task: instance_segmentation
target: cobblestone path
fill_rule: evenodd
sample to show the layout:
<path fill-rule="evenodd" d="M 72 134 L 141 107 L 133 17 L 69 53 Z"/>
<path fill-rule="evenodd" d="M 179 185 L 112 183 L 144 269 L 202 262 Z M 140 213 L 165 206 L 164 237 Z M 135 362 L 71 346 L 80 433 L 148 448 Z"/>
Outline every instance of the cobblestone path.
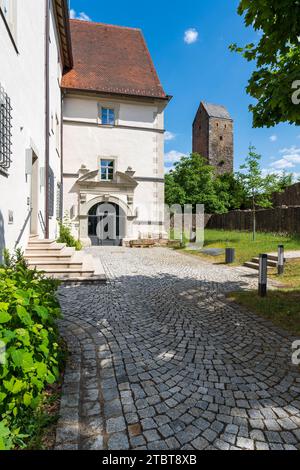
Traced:
<path fill-rule="evenodd" d="M 222 266 L 212 266 L 198 259 L 161 248 L 145 250 L 106 247 L 88 250 L 96 257 L 100 256 L 109 277 L 107 285 L 60 288 L 60 299 L 64 315 L 61 328 L 72 352 L 66 372 L 57 435 L 57 449 L 146 449 L 154 450 L 200 449 L 300 449 L 300 371 L 291 362 L 291 346 L 294 339 L 265 321 L 225 301 L 224 293 L 254 284 L 258 281 L 238 270 Z"/>

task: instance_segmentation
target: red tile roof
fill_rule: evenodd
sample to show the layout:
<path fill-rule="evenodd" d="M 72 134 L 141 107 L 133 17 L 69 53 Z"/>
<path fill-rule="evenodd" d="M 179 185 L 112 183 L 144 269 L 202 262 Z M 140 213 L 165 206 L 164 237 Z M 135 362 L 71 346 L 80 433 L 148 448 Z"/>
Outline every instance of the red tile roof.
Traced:
<path fill-rule="evenodd" d="M 77 20 L 70 20 L 74 64 L 73 68 L 63 76 L 62 87 L 68 89 L 142 96 L 166 99 L 168 98 L 163 89 L 158 77 L 143 36 L 141 30 L 137 29 Z"/>

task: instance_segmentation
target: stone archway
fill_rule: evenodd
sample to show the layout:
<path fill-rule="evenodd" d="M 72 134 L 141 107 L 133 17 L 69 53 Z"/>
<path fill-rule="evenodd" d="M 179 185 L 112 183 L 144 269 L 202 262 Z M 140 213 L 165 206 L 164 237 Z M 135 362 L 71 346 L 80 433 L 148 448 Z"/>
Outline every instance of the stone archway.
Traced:
<path fill-rule="evenodd" d="M 113 196 L 98 196 L 80 205 L 79 224 L 79 237 L 84 246 L 101 245 L 101 243 L 97 243 L 96 237 L 101 240 L 101 225 L 99 226 L 104 215 L 109 218 L 109 208 L 105 209 L 105 205 L 109 205 L 115 207 L 116 217 L 120 221 L 116 220 L 116 236 L 117 234 L 117 228 L 120 236 L 116 237 L 116 244 L 118 239 L 120 243 L 131 235 L 131 222 L 135 217 L 132 212 L 132 210 L 125 202 L 118 198 Z M 93 222 L 91 220 L 92 215 L 96 217 Z M 94 226 L 88 225 L 90 221 Z M 95 212 L 93 215 L 92 213 L 94 207 Z M 119 226 L 117 226 L 117 222 L 119 222 Z M 91 234 L 94 230 L 94 235 Z M 98 234 L 97 231 L 97 225 L 98 227 Z"/>

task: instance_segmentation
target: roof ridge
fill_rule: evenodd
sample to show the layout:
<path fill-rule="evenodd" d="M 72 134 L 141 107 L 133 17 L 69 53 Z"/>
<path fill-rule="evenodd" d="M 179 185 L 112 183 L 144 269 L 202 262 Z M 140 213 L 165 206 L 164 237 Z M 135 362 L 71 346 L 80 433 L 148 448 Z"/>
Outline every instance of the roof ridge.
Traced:
<path fill-rule="evenodd" d="M 125 29 L 135 31 L 142 31 L 142 28 L 124 26 L 120 25 L 115 25 L 107 23 L 91 21 L 89 20 L 74 19 L 70 19 L 70 22 L 77 22 L 84 23 L 92 25 L 102 26 L 107 27 L 119 29 Z"/>

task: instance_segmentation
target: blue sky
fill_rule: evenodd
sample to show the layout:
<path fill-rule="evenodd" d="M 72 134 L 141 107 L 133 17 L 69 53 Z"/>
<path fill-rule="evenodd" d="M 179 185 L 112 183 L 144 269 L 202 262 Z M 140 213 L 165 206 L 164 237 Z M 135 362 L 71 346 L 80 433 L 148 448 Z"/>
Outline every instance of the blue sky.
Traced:
<path fill-rule="evenodd" d="M 300 176 L 300 128 L 286 124 L 269 129 L 252 129 L 252 115 L 247 111 L 252 99 L 246 94 L 245 87 L 254 65 L 248 64 L 244 59 L 228 50 L 228 46 L 235 41 L 241 45 L 259 40 L 258 33 L 244 26 L 242 18 L 237 15 L 236 10 L 239 2 L 235 0 L 196 1 L 188 0 L 184 2 L 177 0 L 152 0 L 151 3 L 137 0 L 106 2 L 95 0 L 71 0 L 72 16 L 112 24 L 142 28 L 145 37 L 161 81 L 167 93 L 174 96 L 167 109 L 165 126 L 167 131 L 165 165 L 168 170 L 180 155 L 191 153 L 192 141 L 191 133 L 193 119 L 201 100 L 226 105 L 235 122 L 235 168 L 238 169 L 246 155 L 251 142 L 263 157 L 262 164 L 266 171 L 280 171 L 284 169 Z"/>

